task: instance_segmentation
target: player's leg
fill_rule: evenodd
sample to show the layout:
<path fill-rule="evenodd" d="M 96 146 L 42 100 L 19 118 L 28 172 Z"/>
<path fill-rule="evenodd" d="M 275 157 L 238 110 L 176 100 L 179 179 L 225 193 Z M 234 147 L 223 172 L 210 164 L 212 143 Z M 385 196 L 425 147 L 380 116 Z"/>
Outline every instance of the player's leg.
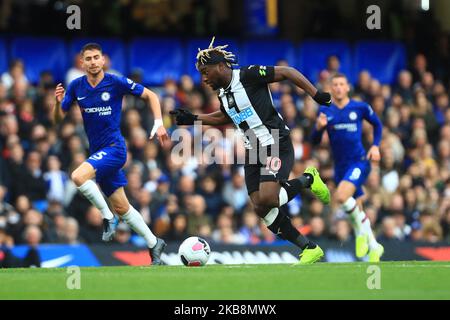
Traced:
<path fill-rule="evenodd" d="M 270 181 L 260 182 L 259 191 L 251 194 L 250 197 L 255 208 L 256 213 L 263 219 L 265 225 L 275 234 L 284 239 L 289 241 L 303 250 L 309 247 L 314 247 L 316 246 L 300 233 L 292 224 L 289 217 L 283 212 L 279 210 L 279 200 L 277 195 L 279 195 L 281 187 L 278 182 Z"/>
<path fill-rule="evenodd" d="M 101 186 L 103 180 L 107 181 L 117 173 L 126 161 L 126 145 L 116 144 L 104 148 L 91 155 L 86 161 L 86 165 L 82 164 L 83 170 L 78 171 L 76 170 L 73 175 L 81 182 L 86 178 L 85 172 L 89 167 L 94 172 L 97 183 Z M 93 182 L 85 182 L 87 186 L 87 191 L 84 191 L 86 196 L 92 201 L 91 198 L 95 200 L 97 204 L 96 207 L 100 209 L 103 213 L 103 230 L 102 241 L 110 241 L 114 237 L 116 224 L 114 216 L 110 210 L 99 189 Z M 126 179 L 123 180 L 123 185 L 126 185 Z M 110 194 L 104 194 L 108 197 Z M 106 191 L 102 187 L 102 191 Z M 101 208 L 97 206 L 101 204 Z"/>
<path fill-rule="evenodd" d="M 338 185 L 337 189 L 335 193 L 335 198 L 337 202 L 341 207 L 349 216 L 353 229 L 354 229 L 356 245 L 355 250 L 356 255 L 359 259 L 363 257 L 367 254 L 369 249 L 368 244 L 368 234 L 364 230 L 363 226 L 368 219 L 365 214 L 358 205 L 356 200 L 353 196 L 356 191 L 356 186 L 352 183 L 343 179 Z"/>
<path fill-rule="evenodd" d="M 364 211 L 363 206 L 363 196 L 362 198 L 363 193 L 362 188 L 361 190 L 357 190 L 355 194 L 361 195 L 357 199 L 357 205 L 361 212 L 365 215 L 366 219 L 363 219 L 361 228 L 362 230 L 362 237 L 357 237 L 357 241 L 362 242 L 368 243 L 369 257 L 369 262 L 379 262 L 381 257 L 384 253 L 384 247 L 378 243 L 376 239 L 371 226 L 370 221 Z"/>
<path fill-rule="evenodd" d="M 370 163 L 366 162 L 361 162 L 351 166 L 346 170 L 342 180 L 338 184 L 338 185 L 335 195 L 336 202 L 340 204 L 342 209 L 350 216 L 350 220 L 355 232 L 356 240 L 356 256 L 360 258 L 365 256 L 367 254 L 370 245 L 374 246 L 374 240 L 376 243 L 370 224 L 370 222 L 363 210 L 361 205 L 358 204 L 356 199 L 363 195 L 362 187 L 370 171 Z"/>
<path fill-rule="evenodd" d="M 105 200 L 101 192 L 96 183 L 92 180 L 96 175 L 96 171 L 94 167 L 88 162 L 83 162 L 78 168 L 73 171 L 71 177 L 78 189 L 94 206 L 100 210 L 104 219 L 112 220 L 114 217 Z"/>
<path fill-rule="evenodd" d="M 283 205 L 293 198 L 301 189 L 294 190 L 294 186 L 289 185 L 287 190 L 281 186 L 280 181 L 286 181 L 291 171 L 294 160 L 294 154 L 291 142 L 289 140 L 281 143 L 278 151 L 274 152 L 270 147 L 267 151 L 267 161 L 264 154 L 258 155 L 264 157 L 260 165 L 249 165 L 245 166 L 246 182 L 247 188 L 252 202 L 259 217 L 263 219 L 265 225 L 274 233 L 284 239 L 289 241 L 303 250 L 301 262 L 306 263 L 312 263 L 320 259 L 323 255 L 322 250 L 316 245 L 303 236 L 292 224 L 288 215 L 278 209 Z M 294 179 L 297 187 L 301 188 L 303 183 L 308 182 L 305 178 L 303 181 Z"/>
<path fill-rule="evenodd" d="M 108 198 L 115 212 L 138 234 L 144 238 L 147 244 L 152 261 L 152 265 L 159 265 L 163 264 L 161 260 L 161 255 L 167 244 L 163 240 L 156 237 L 145 222 L 142 216 L 129 202 L 127 198 L 123 187 L 119 187 Z"/>

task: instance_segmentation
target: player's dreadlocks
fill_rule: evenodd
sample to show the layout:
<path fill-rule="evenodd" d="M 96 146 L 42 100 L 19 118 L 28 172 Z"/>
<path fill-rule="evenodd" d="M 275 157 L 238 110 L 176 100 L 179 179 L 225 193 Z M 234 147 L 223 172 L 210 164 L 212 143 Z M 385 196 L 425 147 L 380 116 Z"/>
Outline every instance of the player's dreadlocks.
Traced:
<path fill-rule="evenodd" d="M 201 65 L 211 65 L 223 62 L 230 68 L 234 65 L 237 65 L 236 56 L 231 52 L 223 50 L 229 46 L 227 45 L 213 47 L 213 42 L 214 44 L 215 37 L 213 37 L 211 42 L 208 48 L 202 50 L 198 47 L 198 53 L 196 58 L 197 60 L 196 65 L 197 71 Z"/>

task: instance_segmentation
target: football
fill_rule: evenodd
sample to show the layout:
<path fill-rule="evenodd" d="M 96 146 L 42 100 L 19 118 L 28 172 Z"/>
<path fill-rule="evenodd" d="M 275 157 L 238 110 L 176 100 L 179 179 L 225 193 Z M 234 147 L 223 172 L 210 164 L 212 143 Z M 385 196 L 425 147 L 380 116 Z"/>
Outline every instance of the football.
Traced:
<path fill-rule="evenodd" d="M 188 238 L 180 245 L 178 253 L 182 262 L 186 266 L 202 266 L 206 264 L 209 258 L 211 250 L 209 244 L 203 239 L 199 237 L 194 236 Z"/>

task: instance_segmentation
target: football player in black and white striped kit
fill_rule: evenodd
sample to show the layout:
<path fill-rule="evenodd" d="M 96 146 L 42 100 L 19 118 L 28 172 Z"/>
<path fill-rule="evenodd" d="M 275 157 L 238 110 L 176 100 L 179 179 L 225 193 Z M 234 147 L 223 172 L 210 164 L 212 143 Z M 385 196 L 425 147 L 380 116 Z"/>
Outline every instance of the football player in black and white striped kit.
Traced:
<path fill-rule="evenodd" d="M 204 82 L 217 91 L 221 110 L 208 114 L 195 115 L 185 109 L 172 111 L 178 125 L 191 125 L 200 120 L 202 124 L 216 126 L 233 123 L 243 136 L 246 148 L 245 177 L 248 193 L 257 213 L 272 232 L 301 248 L 299 264 L 309 264 L 320 260 L 324 254 L 320 247 L 302 235 L 292 224 L 288 216 L 278 209 L 295 197 L 302 188 L 308 188 L 324 203 L 329 203 L 330 197 L 329 190 L 322 181 L 316 169 L 312 167 L 306 169 L 302 177 L 288 180 L 294 161 L 294 152 L 288 128 L 280 114 L 275 110 L 268 83 L 289 80 L 314 98 L 317 103 L 328 106 L 332 101 L 329 93 L 318 91 L 299 71 L 290 67 L 254 65 L 233 69 L 236 62 L 234 54 L 225 50 L 227 45 L 214 47 L 214 37 L 208 48 L 198 52 L 196 66 Z"/>

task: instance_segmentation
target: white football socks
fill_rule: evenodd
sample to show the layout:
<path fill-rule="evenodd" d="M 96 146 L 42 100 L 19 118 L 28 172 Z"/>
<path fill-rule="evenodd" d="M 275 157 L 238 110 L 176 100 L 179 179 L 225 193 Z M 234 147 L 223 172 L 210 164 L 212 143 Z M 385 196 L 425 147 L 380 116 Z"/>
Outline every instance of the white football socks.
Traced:
<path fill-rule="evenodd" d="M 157 243 L 157 239 L 155 235 L 151 231 L 145 222 L 141 214 L 134 208 L 130 205 L 128 212 L 123 215 L 122 214 L 122 218 L 134 231 L 145 239 L 149 248 L 153 248 Z"/>
<path fill-rule="evenodd" d="M 109 208 L 100 190 L 95 182 L 91 180 L 88 180 L 79 187 L 76 187 L 94 206 L 100 210 L 103 218 L 110 220 L 114 218 L 113 214 Z"/>
<path fill-rule="evenodd" d="M 369 248 L 373 249 L 377 248 L 378 244 L 373 234 L 372 227 L 371 229 L 370 221 L 364 212 L 360 210 L 355 199 L 351 197 L 342 205 L 342 209 L 352 217 L 350 219 L 356 235 L 367 235 L 369 242 Z"/>

